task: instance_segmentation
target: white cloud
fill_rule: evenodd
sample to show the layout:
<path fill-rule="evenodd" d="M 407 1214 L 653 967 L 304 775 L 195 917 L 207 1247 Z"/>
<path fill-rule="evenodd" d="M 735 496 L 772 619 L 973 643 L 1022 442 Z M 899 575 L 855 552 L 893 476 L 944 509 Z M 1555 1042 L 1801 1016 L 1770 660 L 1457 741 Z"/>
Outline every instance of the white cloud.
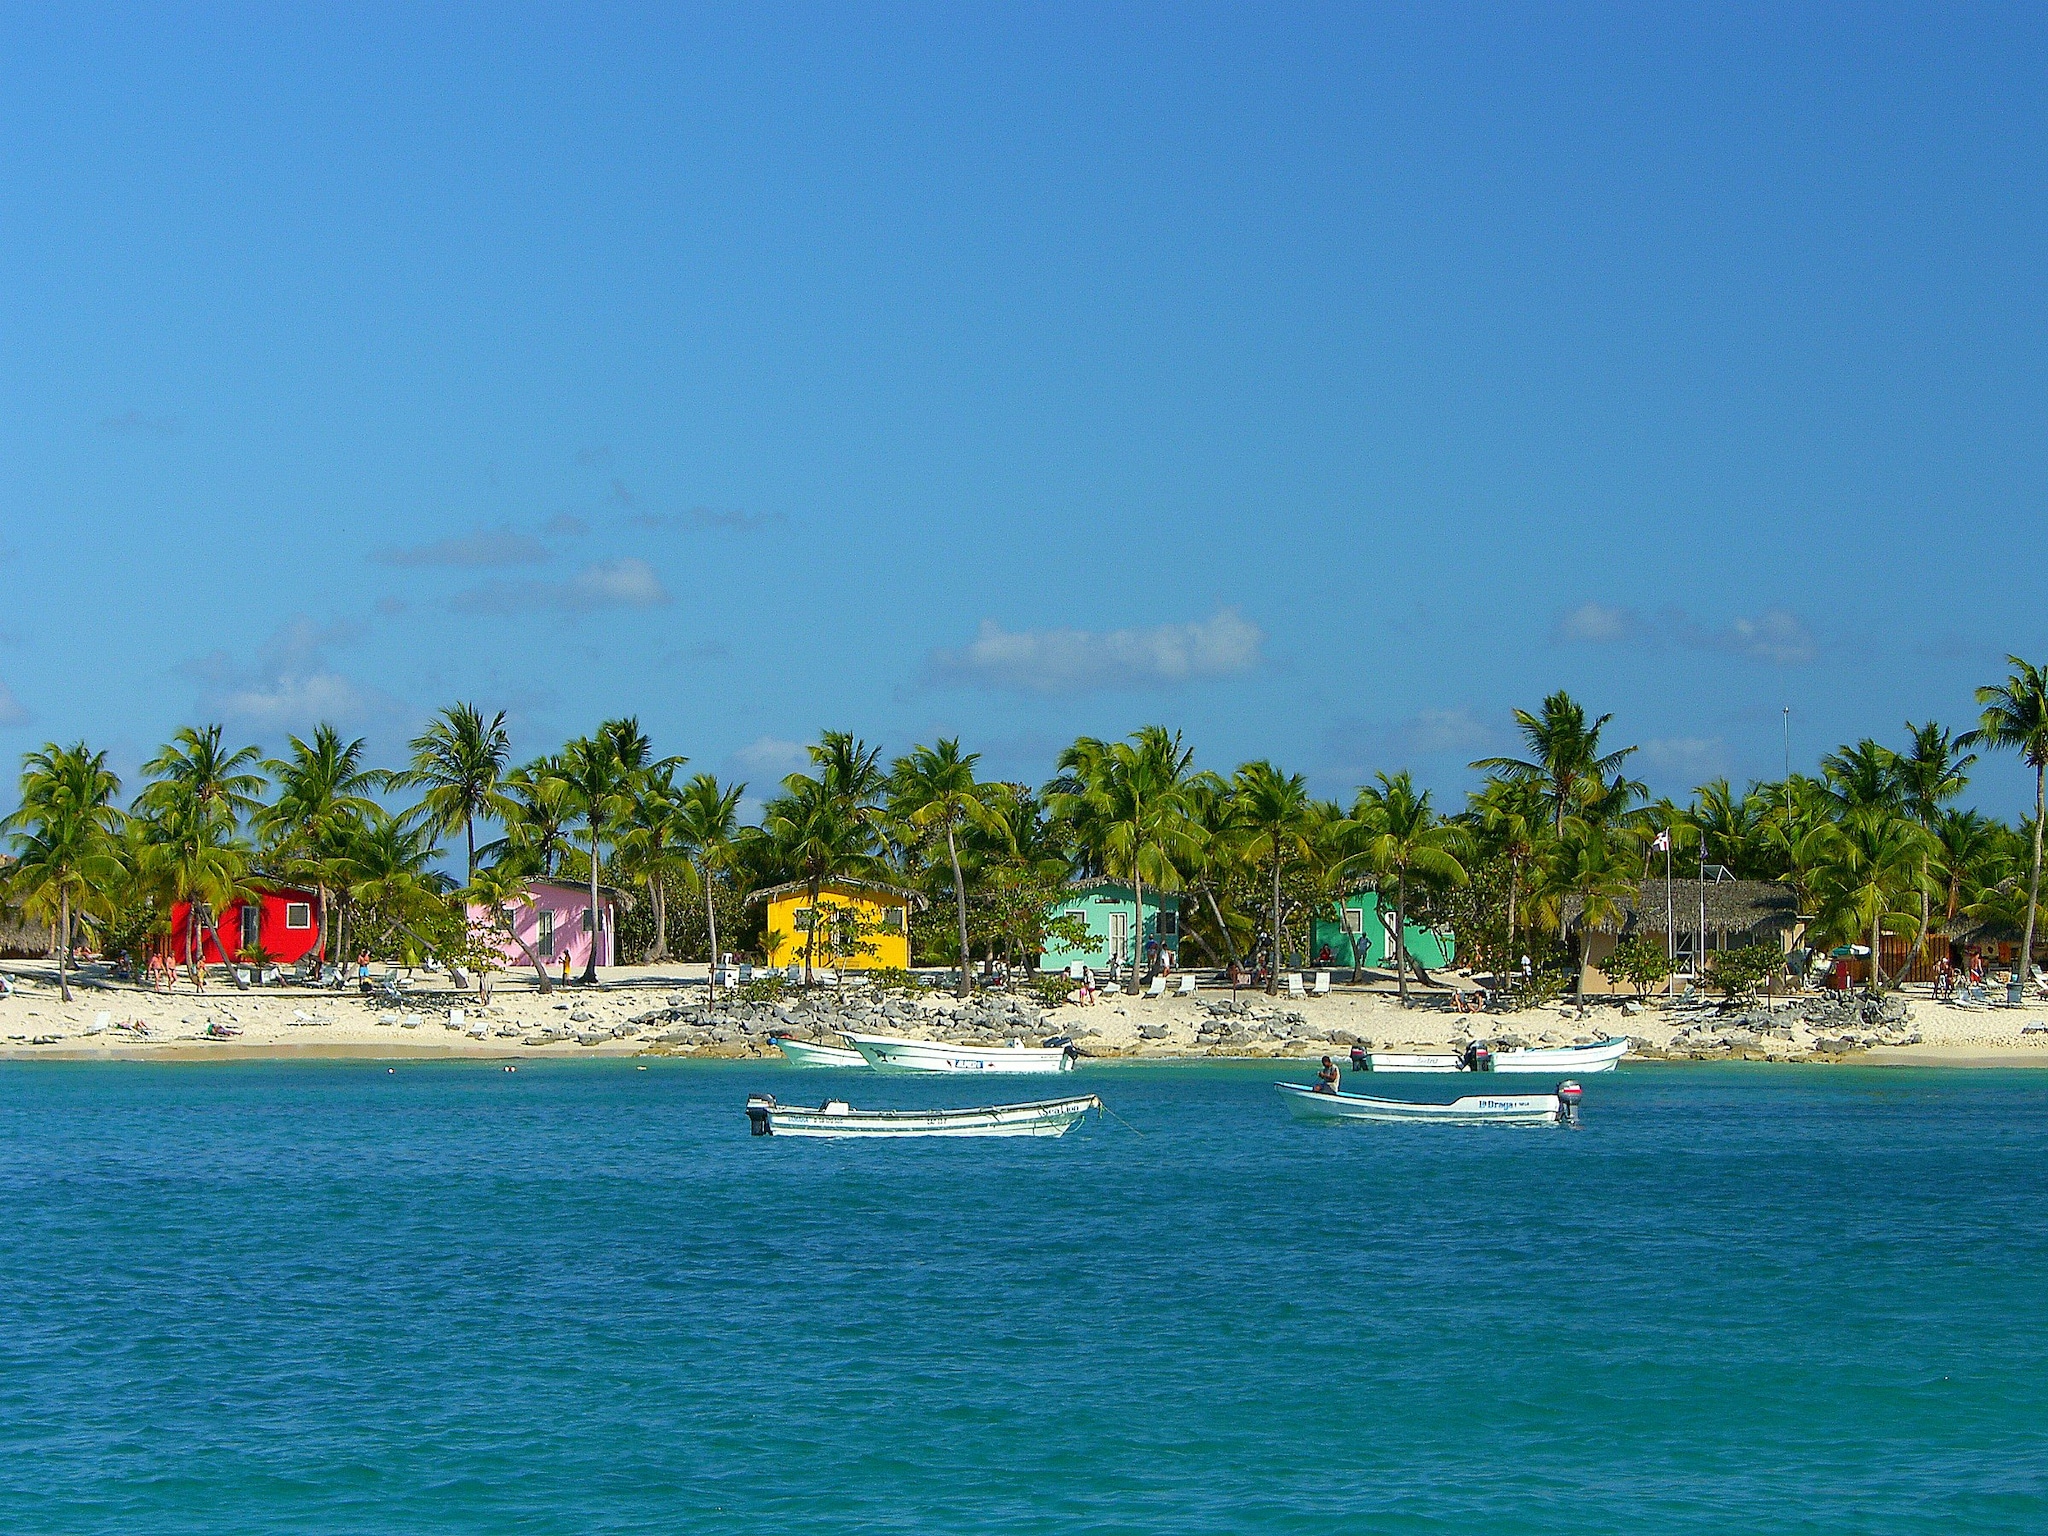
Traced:
<path fill-rule="evenodd" d="M 1646 768 L 1661 775 L 1685 777 L 1690 783 L 1712 777 L 1723 770 L 1727 758 L 1722 738 L 1673 737 L 1651 739 L 1640 744 L 1637 760 Z"/>
<path fill-rule="evenodd" d="M 1615 643 L 1632 638 L 1640 627 L 1640 622 L 1630 610 L 1594 602 L 1588 602 L 1559 619 L 1555 633 L 1559 640 L 1596 644 Z"/>
<path fill-rule="evenodd" d="M 457 595 L 451 602 L 458 611 L 512 615 L 549 607 L 576 613 L 618 608 L 644 608 L 666 604 L 672 600 L 652 566 L 635 556 L 589 564 L 565 582 L 501 582 L 488 584 Z"/>
<path fill-rule="evenodd" d="M 20 704 L 4 681 L 0 681 L 0 727 L 20 725 L 26 723 L 29 718 L 28 712 Z"/>
<path fill-rule="evenodd" d="M 450 537 L 418 545 L 377 551 L 371 558 L 375 563 L 396 567 L 442 566 L 468 568 L 492 568 L 541 563 L 551 558 L 550 552 L 539 540 L 507 527 L 499 527 Z"/>
<path fill-rule="evenodd" d="M 1234 609 L 1221 609 L 1208 620 L 1097 633 L 1073 629 L 1011 632 L 986 619 L 975 639 L 962 649 L 934 651 L 927 666 L 930 679 L 943 684 L 1051 694 L 1107 689 L 1146 689 L 1245 673 L 1262 662 L 1263 632 Z"/>
<path fill-rule="evenodd" d="M 327 650 L 351 643 L 361 631 L 352 624 L 319 625 L 303 615 L 278 629 L 259 649 L 253 665 L 244 666 L 227 650 L 216 651 L 186 664 L 184 670 L 202 681 L 199 710 L 226 723 L 261 731 L 304 731 L 324 721 L 353 731 L 389 724 L 403 717 L 404 707 L 388 694 L 355 682 L 328 663 Z"/>
<path fill-rule="evenodd" d="M 763 736 L 732 753 L 730 761 L 740 769 L 754 775 L 771 774 L 780 776 L 804 767 L 809 763 L 808 751 L 804 743 Z"/>
<path fill-rule="evenodd" d="M 1820 644 L 1803 620 L 1781 606 L 1767 609 L 1753 617 L 1739 616 L 1718 624 L 1705 623 L 1677 607 L 1667 607 L 1650 616 L 1625 607 L 1588 602 L 1560 617 L 1553 630 L 1554 642 L 1659 649 L 1668 646 L 1723 652 L 1780 666 L 1799 666 L 1813 662 L 1820 653 Z"/>

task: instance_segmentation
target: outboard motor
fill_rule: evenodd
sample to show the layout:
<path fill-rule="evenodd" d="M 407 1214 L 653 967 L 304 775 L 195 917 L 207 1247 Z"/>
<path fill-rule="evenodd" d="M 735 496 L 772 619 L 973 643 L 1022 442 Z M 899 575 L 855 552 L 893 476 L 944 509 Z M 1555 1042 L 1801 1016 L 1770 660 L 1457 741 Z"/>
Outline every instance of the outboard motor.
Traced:
<path fill-rule="evenodd" d="M 1493 1054 L 1488 1046 L 1482 1041 L 1474 1040 L 1468 1044 L 1463 1057 L 1463 1065 L 1466 1070 L 1477 1072 L 1491 1072 L 1494 1066 Z"/>
<path fill-rule="evenodd" d="M 1350 1061 L 1353 1071 L 1366 1071 L 1370 1069 L 1370 1061 L 1367 1053 L 1362 1045 L 1354 1045 L 1350 1052 Z"/>
<path fill-rule="evenodd" d="M 773 1135 L 770 1113 L 777 1103 L 771 1094 L 751 1094 L 747 1103 L 747 1112 L 750 1122 L 751 1134 L 755 1136 Z"/>
<path fill-rule="evenodd" d="M 1564 1125 L 1578 1125 L 1578 1109 L 1583 1090 L 1575 1080 L 1567 1080 L 1560 1083 L 1555 1091 L 1559 1102 L 1558 1123 Z"/>

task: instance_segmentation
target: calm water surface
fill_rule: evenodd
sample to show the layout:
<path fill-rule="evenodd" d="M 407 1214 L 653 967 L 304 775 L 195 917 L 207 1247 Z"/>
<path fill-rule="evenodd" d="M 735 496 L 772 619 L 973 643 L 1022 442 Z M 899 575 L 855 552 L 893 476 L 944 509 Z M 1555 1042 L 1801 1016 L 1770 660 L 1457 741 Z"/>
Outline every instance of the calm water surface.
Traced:
<path fill-rule="evenodd" d="M 2048 1530 L 2048 1074 L 1743 1067 L 1634 1070 L 1591 1080 L 1582 1131 L 1298 1126 L 1270 1090 L 1271 1067 L 1123 1065 L 1082 1073 L 1139 1132 L 1095 1121 L 1063 1141 L 870 1146 L 749 1139 L 741 1104 L 752 1086 L 814 1102 L 830 1089 L 879 1107 L 977 1098 L 960 1084 L 734 1063 L 477 1065 L 28 1065 L 0 1068 L 0 1529 L 8 1532 L 1241 1531 Z"/>

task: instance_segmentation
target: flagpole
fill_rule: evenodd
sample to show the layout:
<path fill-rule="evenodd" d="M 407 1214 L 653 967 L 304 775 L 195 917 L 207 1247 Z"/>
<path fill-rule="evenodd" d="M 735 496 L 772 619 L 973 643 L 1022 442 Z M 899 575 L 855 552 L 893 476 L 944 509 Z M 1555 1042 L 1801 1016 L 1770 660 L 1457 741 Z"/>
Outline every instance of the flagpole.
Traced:
<path fill-rule="evenodd" d="M 1667 996 L 1675 1000 L 1675 924 L 1673 911 L 1671 838 L 1667 827 L 1663 840 L 1666 857 L 1667 917 L 1666 931 L 1667 937 L 1667 961 L 1669 968 L 1667 976 Z"/>

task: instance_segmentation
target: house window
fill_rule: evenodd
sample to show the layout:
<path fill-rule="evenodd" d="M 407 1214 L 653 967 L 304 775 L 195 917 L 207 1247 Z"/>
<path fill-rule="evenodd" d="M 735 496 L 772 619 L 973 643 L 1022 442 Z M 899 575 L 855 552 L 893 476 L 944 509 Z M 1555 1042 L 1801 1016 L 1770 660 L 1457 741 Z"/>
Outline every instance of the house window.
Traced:
<path fill-rule="evenodd" d="M 801 933 L 809 933 L 813 927 L 814 918 L 813 909 L 807 908 L 800 908 L 795 910 L 793 920 L 795 931 Z"/>
<path fill-rule="evenodd" d="M 891 907 L 883 910 L 882 917 L 882 926 L 886 929 L 899 932 L 903 930 L 905 922 L 905 909 L 901 907 Z"/>
<path fill-rule="evenodd" d="M 552 911 L 542 910 L 538 915 L 538 953 L 543 960 L 551 960 L 555 954 L 555 915 Z"/>
<path fill-rule="evenodd" d="M 285 905 L 285 927 L 289 930 L 299 931 L 308 930 L 312 927 L 312 907 L 310 903 L 300 902 L 290 902 Z"/>
<path fill-rule="evenodd" d="M 1155 935 L 1163 940 L 1178 937 L 1178 913 L 1162 911 L 1155 915 Z"/>
<path fill-rule="evenodd" d="M 593 913 L 588 909 L 584 909 L 580 914 L 580 930 L 585 933 L 591 933 L 593 925 Z"/>
<path fill-rule="evenodd" d="M 243 906 L 240 912 L 241 946 L 245 950 L 257 947 L 260 939 L 261 909 L 256 906 Z"/>
<path fill-rule="evenodd" d="M 1364 911 L 1362 907 L 1347 906 L 1341 909 L 1341 926 L 1344 933 L 1354 939 L 1362 935 L 1364 928 Z"/>

